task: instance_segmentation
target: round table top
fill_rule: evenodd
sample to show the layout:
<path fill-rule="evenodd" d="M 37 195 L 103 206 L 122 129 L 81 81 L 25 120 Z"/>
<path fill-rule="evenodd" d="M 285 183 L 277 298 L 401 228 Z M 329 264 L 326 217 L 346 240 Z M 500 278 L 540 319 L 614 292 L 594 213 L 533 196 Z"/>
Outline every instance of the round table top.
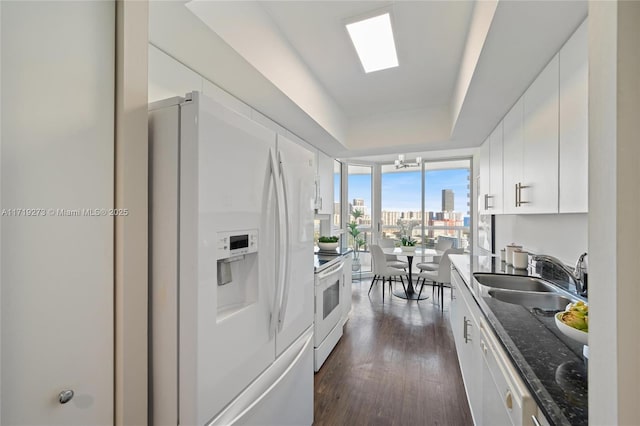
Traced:
<path fill-rule="evenodd" d="M 443 254 L 435 249 L 426 248 L 424 249 L 420 248 L 416 248 L 415 251 L 404 251 L 399 247 L 392 247 L 388 248 L 382 248 L 384 254 L 400 256 L 406 256 L 410 257 L 419 256 L 435 256 Z"/>

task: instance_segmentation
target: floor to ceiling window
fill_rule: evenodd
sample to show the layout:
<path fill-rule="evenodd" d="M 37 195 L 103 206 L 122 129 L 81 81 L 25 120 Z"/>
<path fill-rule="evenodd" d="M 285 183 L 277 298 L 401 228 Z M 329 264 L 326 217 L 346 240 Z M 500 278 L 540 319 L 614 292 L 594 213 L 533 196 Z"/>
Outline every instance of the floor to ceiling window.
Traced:
<path fill-rule="evenodd" d="M 428 248 L 434 248 L 439 240 L 450 240 L 454 248 L 467 248 L 470 243 L 471 226 L 470 221 L 470 193 L 471 159 L 449 160 L 427 161 L 412 167 L 396 168 L 395 164 L 383 164 L 379 167 L 348 164 L 346 221 L 347 244 L 357 252 L 361 267 L 360 272 L 371 272 L 371 260 L 369 249 L 372 239 L 385 246 L 399 245 L 402 237 L 416 239 L 416 245 Z M 373 170 L 380 170 L 379 193 L 373 194 Z M 378 207 L 374 207 L 374 198 L 379 196 Z M 380 228 L 371 225 L 380 223 Z M 374 239 L 376 233 L 380 238 Z"/>
<path fill-rule="evenodd" d="M 424 238 L 426 247 L 433 247 L 439 239 L 451 239 L 454 248 L 468 248 L 470 239 L 470 212 L 471 208 L 470 197 L 470 160 L 452 160 L 446 161 L 428 162 L 424 164 L 425 171 L 424 175 L 425 189 L 424 193 L 425 203 L 425 233 Z"/>
<path fill-rule="evenodd" d="M 403 237 L 417 240 L 417 245 L 433 249 L 439 239 L 451 239 L 453 247 L 465 248 L 469 245 L 470 227 L 470 160 L 433 161 L 425 162 L 419 166 L 398 168 L 393 164 L 381 165 L 381 206 L 379 219 L 381 224 L 380 243 L 384 245 L 391 245 L 390 240 L 397 245 Z"/>
<path fill-rule="evenodd" d="M 368 166 L 348 164 L 348 205 L 346 222 L 347 226 L 346 230 L 348 239 L 347 243 L 354 251 L 354 272 L 360 272 L 365 273 L 371 271 L 371 258 L 368 247 L 371 242 L 372 220 L 372 167 Z"/>
<path fill-rule="evenodd" d="M 381 165 L 381 209 L 380 218 L 381 228 L 380 237 L 382 238 L 381 245 L 392 245 L 388 240 L 399 242 L 402 237 L 410 237 L 418 241 L 418 245 L 422 245 L 422 172 L 420 167 L 406 168 L 397 169 L 392 163 L 391 165 Z"/>

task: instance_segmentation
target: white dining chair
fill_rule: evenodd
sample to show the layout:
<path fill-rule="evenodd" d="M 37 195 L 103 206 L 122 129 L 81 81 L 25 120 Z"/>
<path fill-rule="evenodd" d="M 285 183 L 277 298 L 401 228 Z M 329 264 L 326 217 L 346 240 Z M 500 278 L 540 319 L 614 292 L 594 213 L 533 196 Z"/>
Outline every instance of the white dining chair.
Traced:
<path fill-rule="evenodd" d="M 434 256 L 430 262 L 422 262 L 417 264 L 416 267 L 422 271 L 437 271 L 439 266 L 440 261 L 442 256 Z M 438 238 L 435 248 L 436 251 L 441 253 L 451 248 L 453 244 L 453 240 L 448 238 Z"/>
<path fill-rule="evenodd" d="M 387 266 L 394 268 L 403 269 L 405 270 L 409 267 L 408 262 L 400 260 L 396 255 L 386 254 L 385 253 L 385 257 L 387 262 Z M 381 238 L 379 241 L 379 246 L 382 248 L 395 248 L 395 241 L 391 239 L 385 238 Z"/>
<path fill-rule="evenodd" d="M 407 292 L 403 277 L 407 277 L 408 280 L 407 272 L 397 268 L 389 267 L 382 249 L 379 245 L 370 245 L 370 249 L 373 259 L 373 274 L 374 274 L 368 294 L 370 294 L 372 288 L 377 281 L 382 280 L 382 299 L 384 304 L 385 283 L 388 279 L 391 295 L 391 282 L 400 280 L 401 281 L 406 296 Z"/>
<path fill-rule="evenodd" d="M 465 250 L 450 248 L 445 251 L 441 257 L 438 270 L 434 271 L 424 271 L 418 274 L 416 285 L 422 281 L 418 296 L 418 300 L 422 292 L 423 288 L 427 281 L 432 282 L 432 295 L 435 288 L 438 287 L 438 296 L 440 301 L 441 311 L 443 308 L 443 293 L 444 285 L 446 284 L 450 285 L 451 281 L 451 264 L 449 256 L 452 254 L 463 254 Z"/>

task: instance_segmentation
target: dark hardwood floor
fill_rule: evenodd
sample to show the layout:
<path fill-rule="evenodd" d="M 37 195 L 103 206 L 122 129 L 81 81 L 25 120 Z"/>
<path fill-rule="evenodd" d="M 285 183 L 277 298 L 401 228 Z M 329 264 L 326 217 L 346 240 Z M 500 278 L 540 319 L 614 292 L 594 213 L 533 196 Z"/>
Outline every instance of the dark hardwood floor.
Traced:
<path fill-rule="evenodd" d="M 319 372 L 315 376 L 314 425 L 441 425 L 452 426 L 473 424 L 466 397 L 449 320 L 448 308 L 450 296 L 446 289 L 444 312 L 432 300 L 430 287 L 424 288 L 430 298 L 419 302 L 408 301 L 389 295 L 387 288 L 383 305 L 380 283 L 376 284 L 369 297 L 367 293 L 371 280 L 353 282 L 353 309 L 342 338 Z"/>

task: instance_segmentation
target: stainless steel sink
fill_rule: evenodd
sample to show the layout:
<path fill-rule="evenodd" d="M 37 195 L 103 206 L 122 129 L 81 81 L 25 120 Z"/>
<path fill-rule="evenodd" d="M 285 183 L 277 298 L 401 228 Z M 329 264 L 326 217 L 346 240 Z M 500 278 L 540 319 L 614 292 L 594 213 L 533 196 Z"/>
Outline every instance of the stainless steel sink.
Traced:
<path fill-rule="evenodd" d="M 475 273 L 473 275 L 478 282 L 483 285 L 494 288 L 510 290 L 541 292 L 557 292 L 553 285 L 534 277 L 501 274 Z"/>
<path fill-rule="evenodd" d="M 492 297 L 496 299 L 507 303 L 520 305 L 531 309 L 535 309 L 543 311 L 563 311 L 569 303 L 574 301 L 557 293 L 541 292 L 535 292 L 513 291 L 492 289 L 487 293 Z"/>

